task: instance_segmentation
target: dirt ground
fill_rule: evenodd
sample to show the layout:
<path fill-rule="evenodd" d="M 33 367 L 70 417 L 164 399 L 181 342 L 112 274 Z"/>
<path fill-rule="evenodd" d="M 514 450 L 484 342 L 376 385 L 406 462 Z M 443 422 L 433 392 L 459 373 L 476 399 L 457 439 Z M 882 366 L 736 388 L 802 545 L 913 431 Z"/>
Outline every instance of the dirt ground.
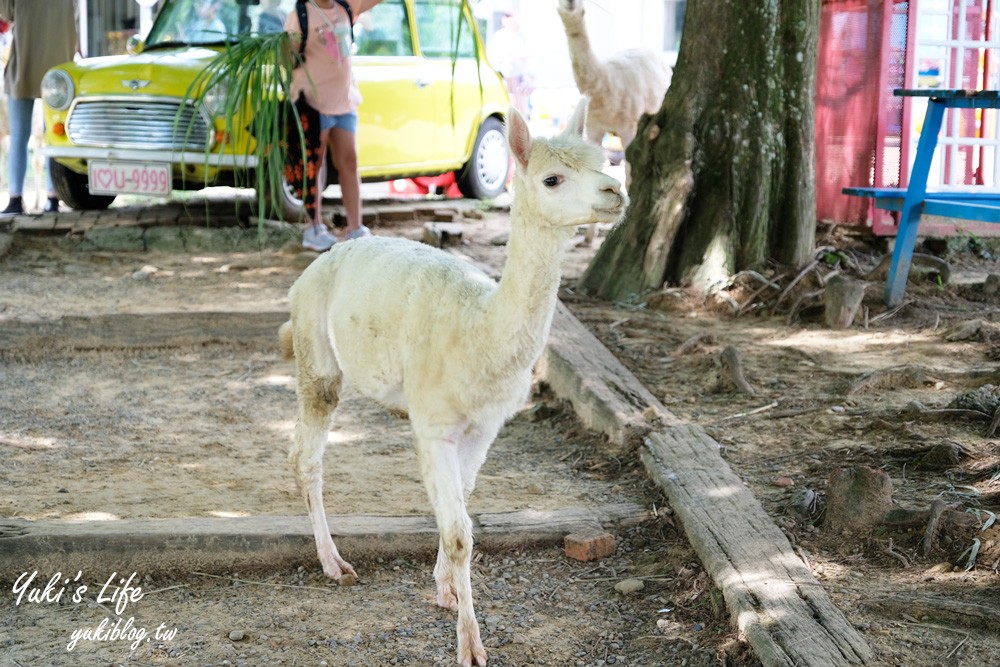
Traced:
<path fill-rule="evenodd" d="M 835 233 L 814 269 L 774 306 L 795 275 L 743 276 L 712 300 L 671 289 L 633 303 L 610 304 L 586 298 L 572 288 L 594 249 L 572 246 L 566 256 L 563 301 L 676 416 L 707 426 L 733 466 L 796 546 L 824 588 L 887 665 L 1000 665 L 1000 528 L 990 520 L 1000 509 L 1000 439 L 986 436 L 992 414 L 935 412 L 963 393 L 998 383 L 995 338 L 1000 301 L 981 282 L 1000 265 L 975 238 L 936 248 L 952 262 L 952 284 L 923 281 L 910 287 L 905 308 L 885 311 L 876 279 L 867 289 L 865 314 L 848 330 L 831 331 L 811 303 L 793 304 L 833 272 L 865 274 L 880 257 L 869 240 Z M 0 517 L 93 520 L 305 514 L 285 454 L 294 423 L 293 368 L 270 342 L 241 340 L 238 331 L 209 345 L 146 349 L 125 345 L 75 351 L 27 347 L 0 357 Z M 742 651 L 705 573 L 636 457 L 610 459 L 602 454 L 601 437 L 579 426 L 568 408 L 543 392 L 504 429 L 491 451 L 470 506 L 471 512 L 580 507 L 631 501 L 651 509 L 648 522 L 619 530 L 616 556 L 589 564 L 567 560 L 559 546 L 478 553 L 472 577 L 490 665 L 755 665 L 755 659 Z M 144 595 L 121 613 L 122 624 L 133 617 L 131 639 L 81 640 L 68 650 L 74 633 L 117 621 L 115 601 L 97 600 L 101 584 L 118 571 L 84 572 L 58 601 L 19 602 L 15 582 L 6 582 L 0 635 L 4 664 L 358 665 L 449 664 L 454 660 L 453 615 L 433 606 L 433 552 L 353 562 L 362 578 L 354 588 L 331 587 L 314 561 L 287 563 L 273 571 L 136 573 Z M 287 289 L 311 258 L 290 237 L 258 252 L 235 242 L 225 229 L 206 231 L 203 220 L 179 243 L 126 246 L 96 232 L 18 233 L 11 251 L 0 260 L 0 325 L 47 321 L 64 315 L 136 314 L 135 327 L 183 313 L 218 311 L 253 313 L 287 310 Z M 327 511 L 333 514 L 429 515 L 405 421 L 361 399 L 351 399 L 341 409 L 326 460 Z M 880 527 L 864 537 L 828 533 L 823 523 L 826 482 L 833 470 L 858 463 L 888 473 L 898 507 L 927 510 L 938 498 L 975 516 L 976 526 L 940 531 L 927 556 L 920 547 L 926 525 Z M 506 212 L 456 208 L 464 254 L 498 269 L 503 264 Z M 753 395 L 720 384 L 719 355 L 728 345 L 738 350 Z M 422 237 L 423 220 L 381 219 L 375 233 Z M 614 586 L 629 578 L 643 582 L 640 591 L 621 593 Z M 72 600 L 82 581 L 89 591 Z"/>

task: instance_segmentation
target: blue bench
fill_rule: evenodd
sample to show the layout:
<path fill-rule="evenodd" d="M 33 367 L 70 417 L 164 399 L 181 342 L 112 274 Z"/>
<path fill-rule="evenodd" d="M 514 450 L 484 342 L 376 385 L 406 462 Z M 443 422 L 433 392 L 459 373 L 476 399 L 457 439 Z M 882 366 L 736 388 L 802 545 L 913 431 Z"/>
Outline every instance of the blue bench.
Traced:
<path fill-rule="evenodd" d="M 889 306 L 899 305 L 903 297 L 917 237 L 920 218 L 923 214 L 991 223 L 1000 223 L 1000 192 L 927 192 L 927 180 L 946 108 L 1000 108 L 1000 91 L 928 90 L 895 90 L 896 96 L 925 97 L 929 99 L 910 178 L 908 188 L 847 187 L 842 190 L 844 194 L 872 198 L 876 208 L 899 212 L 897 235 L 885 288 L 884 301 Z"/>

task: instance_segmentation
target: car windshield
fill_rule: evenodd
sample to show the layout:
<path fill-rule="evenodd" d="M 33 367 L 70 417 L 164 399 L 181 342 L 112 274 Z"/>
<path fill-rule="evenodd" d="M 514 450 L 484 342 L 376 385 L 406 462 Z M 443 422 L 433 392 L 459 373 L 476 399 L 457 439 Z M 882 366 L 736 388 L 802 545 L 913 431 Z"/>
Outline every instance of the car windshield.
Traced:
<path fill-rule="evenodd" d="M 159 13 L 146 41 L 146 49 L 180 44 L 195 45 L 221 44 L 238 35 L 254 32 L 263 33 L 273 33 L 283 30 L 286 14 L 294 9 L 294 0 L 169 0 Z"/>

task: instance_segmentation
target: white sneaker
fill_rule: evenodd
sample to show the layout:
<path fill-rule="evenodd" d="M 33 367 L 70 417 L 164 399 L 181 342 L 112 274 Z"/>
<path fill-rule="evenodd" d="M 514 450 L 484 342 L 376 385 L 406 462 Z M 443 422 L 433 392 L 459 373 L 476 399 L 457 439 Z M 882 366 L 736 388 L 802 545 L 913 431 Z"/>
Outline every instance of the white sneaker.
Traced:
<path fill-rule="evenodd" d="M 311 225 L 304 231 L 302 243 L 303 248 L 319 252 L 324 252 L 334 245 L 337 241 L 336 237 L 330 233 L 328 229 L 323 225 L 317 226 Z"/>
<path fill-rule="evenodd" d="M 352 240 L 372 235 L 370 229 L 366 226 L 362 224 L 359 228 L 348 232 L 345 237 L 345 240 Z"/>

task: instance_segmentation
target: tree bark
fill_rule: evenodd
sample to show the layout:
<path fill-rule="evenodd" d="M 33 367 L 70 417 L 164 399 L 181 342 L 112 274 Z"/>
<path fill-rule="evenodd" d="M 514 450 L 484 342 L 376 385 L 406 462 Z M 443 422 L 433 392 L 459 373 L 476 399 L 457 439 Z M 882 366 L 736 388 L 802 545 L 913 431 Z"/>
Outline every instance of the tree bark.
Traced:
<path fill-rule="evenodd" d="M 623 299 L 661 286 L 664 282 L 708 288 L 740 270 L 758 268 L 770 259 L 789 266 L 803 263 L 812 251 L 815 231 L 814 114 L 815 71 L 821 0 L 692 0 L 687 4 L 684 34 L 672 82 L 659 113 L 643 117 L 637 135 L 625 152 L 631 171 L 631 204 L 622 224 L 607 238 L 580 281 L 583 291 L 608 299 Z"/>

